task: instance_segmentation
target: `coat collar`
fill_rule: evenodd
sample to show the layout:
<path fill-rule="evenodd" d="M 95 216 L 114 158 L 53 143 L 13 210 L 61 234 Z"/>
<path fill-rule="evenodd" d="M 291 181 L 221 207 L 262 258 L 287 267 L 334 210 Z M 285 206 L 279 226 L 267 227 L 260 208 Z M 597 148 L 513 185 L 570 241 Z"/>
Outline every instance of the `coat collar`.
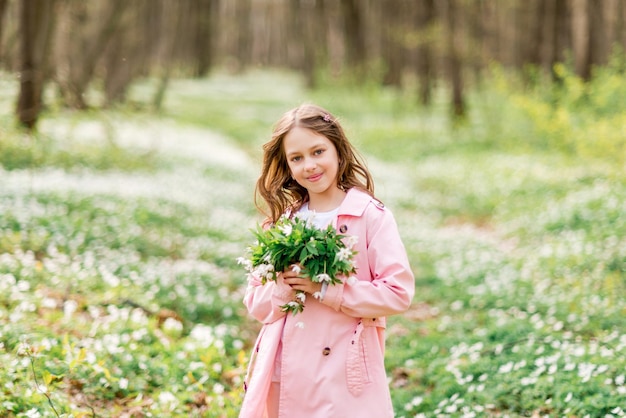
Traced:
<path fill-rule="evenodd" d="M 364 212 L 368 204 L 373 200 L 372 196 L 365 192 L 357 188 L 354 187 L 348 190 L 347 194 L 339 208 L 338 215 L 361 216 Z"/>

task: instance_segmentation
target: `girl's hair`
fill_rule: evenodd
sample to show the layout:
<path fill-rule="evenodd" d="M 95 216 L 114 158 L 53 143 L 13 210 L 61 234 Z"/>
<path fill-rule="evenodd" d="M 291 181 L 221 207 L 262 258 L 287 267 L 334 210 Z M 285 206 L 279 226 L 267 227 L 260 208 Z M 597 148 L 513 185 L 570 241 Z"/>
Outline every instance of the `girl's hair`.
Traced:
<path fill-rule="evenodd" d="M 338 187 L 345 191 L 355 186 L 374 196 L 373 180 L 362 158 L 347 138 L 342 127 L 338 121 L 331 113 L 320 107 L 312 104 L 304 104 L 287 112 L 279 119 L 274 128 L 271 140 L 263 145 L 264 154 L 261 174 L 256 184 L 255 203 L 258 209 L 270 217 L 269 222 L 276 222 L 287 209 L 297 210 L 300 205 L 308 200 L 308 191 L 296 182 L 291 176 L 284 150 L 283 142 L 286 135 L 295 127 L 305 128 L 323 136 L 332 142 L 337 151 L 339 161 L 338 178 Z M 259 204 L 259 196 L 267 205 L 270 213 Z"/>

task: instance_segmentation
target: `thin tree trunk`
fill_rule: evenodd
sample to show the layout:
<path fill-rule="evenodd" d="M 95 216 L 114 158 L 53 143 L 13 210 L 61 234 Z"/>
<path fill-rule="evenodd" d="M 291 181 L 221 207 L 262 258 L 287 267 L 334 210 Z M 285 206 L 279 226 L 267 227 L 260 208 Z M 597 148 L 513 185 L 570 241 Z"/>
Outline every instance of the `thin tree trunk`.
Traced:
<path fill-rule="evenodd" d="M 575 70 L 577 75 L 584 79 L 589 79 L 591 71 L 589 64 L 591 62 L 589 57 L 590 53 L 589 49 L 590 45 L 589 40 L 589 18 L 587 13 L 588 5 L 588 0 L 574 0 L 572 3 L 572 11 L 573 17 L 572 22 L 573 44 Z"/>
<path fill-rule="evenodd" d="M 357 79 L 361 79 L 364 74 L 365 65 L 367 57 L 366 52 L 365 32 L 362 12 L 360 8 L 361 3 L 356 0 L 341 0 L 340 4 L 341 8 L 345 34 L 346 51 L 346 61 L 349 69 L 354 71 Z"/>
<path fill-rule="evenodd" d="M 447 54 L 448 72 L 450 79 L 452 91 L 452 113 L 454 121 L 459 121 L 465 118 L 466 114 L 466 107 L 463 94 L 462 62 L 459 41 L 460 43 L 460 32 L 459 21 L 457 13 L 457 4 L 455 0 L 447 0 L 446 20 L 447 26 Z"/>
<path fill-rule="evenodd" d="M 165 95 L 170 83 L 171 75 L 174 67 L 176 51 L 179 42 L 182 29 L 182 21 L 181 13 L 176 13 L 181 4 L 168 1 L 169 0 L 163 0 L 163 18 L 168 19 L 166 27 L 170 30 L 165 32 L 171 34 L 162 40 L 161 63 L 162 71 L 156 91 L 152 101 L 153 108 L 157 111 L 161 110 L 165 99 Z"/>
<path fill-rule="evenodd" d="M 420 41 L 416 54 L 417 58 L 417 71 L 419 83 L 419 92 L 420 102 L 424 105 L 429 106 L 432 100 L 432 90 L 434 61 L 433 56 L 433 41 L 432 43 L 435 21 L 435 9 L 434 0 L 423 0 L 419 9 L 418 22 L 418 29 L 422 35 Z"/>
<path fill-rule="evenodd" d="M 396 87 L 401 87 L 402 81 L 402 75 L 404 67 L 406 54 L 404 35 L 406 32 L 403 18 L 406 14 L 404 0 L 387 0 L 383 2 L 380 12 L 383 25 L 381 36 L 382 52 L 383 59 L 386 65 L 386 70 L 383 79 L 383 84 Z"/>
<path fill-rule="evenodd" d="M 52 24 L 54 0 L 22 0 L 20 4 L 20 29 L 21 37 L 20 54 L 21 58 L 20 71 L 20 87 L 16 111 L 19 122 L 22 126 L 31 131 L 35 130 L 37 121 L 42 107 L 42 94 L 44 78 L 46 51 L 49 44 L 48 39 L 49 31 Z"/>
<path fill-rule="evenodd" d="M 2 41 L 1 43 L 3 32 L 4 34 L 4 19 L 5 13 L 7 9 L 8 4 L 8 0 L 0 0 L 0 60 L 2 56 Z"/>
<path fill-rule="evenodd" d="M 106 47 L 118 28 L 119 22 L 129 2 L 122 0 L 111 0 L 107 3 L 106 14 L 94 37 L 87 39 L 82 39 L 84 48 L 77 48 L 75 37 L 80 35 L 84 29 L 83 22 L 70 27 L 71 33 L 67 34 L 67 56 L 63 58 L 71 63 L 63 63 L 70 68 L 67 76 L 58 76 L 57 80 L 66 104 L 70 107 L 78 109 L 84 109 L 88 107 L 84 97 L 85 92 L 95 74 L 96 66 Z M 70 3 L 68 7 L 86 7 L 91 4 Z M 78 20 L 87 19 L 85 9 Z"/>

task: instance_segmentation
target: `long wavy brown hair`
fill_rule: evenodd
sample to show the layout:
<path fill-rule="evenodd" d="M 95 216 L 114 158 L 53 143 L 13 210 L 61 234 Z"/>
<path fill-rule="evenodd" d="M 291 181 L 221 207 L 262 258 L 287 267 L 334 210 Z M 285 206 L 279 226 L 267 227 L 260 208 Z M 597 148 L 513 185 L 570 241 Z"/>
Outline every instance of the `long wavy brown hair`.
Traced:
<path fill-rule="evenodd" d="M 374 196 L 373 180 L 361 156 L 349 141 L 338 119 L 325 109 L 314 104 L 303 104 L 285 113 L 275 124 L 271 140 L 263 145 L 264 154 L 261 175 L 257 181 L 254 201 L 258 209 L 269 217 L 268 222 L 276 222 L 288 209 L 297 210 L 302 204 L 308 200 L 308 191 L 293 179 L 290 172 L 284 150 L 283 142 L 286 135 L 295 127 L 310 129 L 316 133 L 324 136 L 331 141 L 336 148 L 339 160 L 338 179 L 338 187 L 345 191 L 356 186 Z M 260 198 L 264 201 L 265 205 L 261 205 Z"/>

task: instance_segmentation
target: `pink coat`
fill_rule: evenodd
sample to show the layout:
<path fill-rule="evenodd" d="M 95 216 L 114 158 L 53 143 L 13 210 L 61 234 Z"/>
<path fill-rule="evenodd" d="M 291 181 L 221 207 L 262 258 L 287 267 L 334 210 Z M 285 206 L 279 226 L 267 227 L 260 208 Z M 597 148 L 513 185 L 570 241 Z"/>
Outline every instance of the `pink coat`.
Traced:
<path fill-rule="evenodd" d="M 414 278 L 392 213 L 379 202 L 360 190 L 350 189 L 333 224 L 341 234 L 357 236 L 356 252 L 357 280 L 329 287 L 323 301 L 307 296 L 304 311 L 295 315 L 282 313 L 279 307 L 293 299 L 293 290 L 281 281 L 263 284 L 251 277 L 243 301 L 252 316 L 264 324 L 255 344 L 245 381 L 246 391 L 239 418 L 266 418 L 265 407 L 279 342 L 282 334 L 282 354 L 280 408 L 280 418 L 390 418 L 394 416 L 384 363 L 386 316 L 402 313 L 408 309 L 415 291 Z"/>

